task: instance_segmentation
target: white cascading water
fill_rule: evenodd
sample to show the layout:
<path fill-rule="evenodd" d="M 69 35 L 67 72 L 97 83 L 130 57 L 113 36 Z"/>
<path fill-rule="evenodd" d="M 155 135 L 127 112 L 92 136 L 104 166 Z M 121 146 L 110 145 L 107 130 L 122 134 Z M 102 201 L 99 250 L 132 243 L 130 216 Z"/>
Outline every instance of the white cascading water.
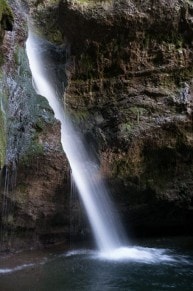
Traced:
<path fill-rule="evenodd" d="M 97 245 L 100 252 L 97 254 L 97 258 L 108 260 L 124 261 L 122 260 L 149 263 L 171 262 L 176 260 L 172 256 L 167 254 L 167 250 L 151 248 L 146 248 L 137 246 L 127 247 L 127 240 L 116 212 L 109 198 L 109 194 L 101 178 L 97 165 L 93 163 L 88 154 L 80 136 L 75 130 L 71 123 L 55 89 L 55 85 L 48 71 L 49 64 L 40 54 L 42 41 L 45 42 L 39 38 L 31 31 L 29 31 L 29 35 L 27 40 L 26 47 L 29 62 L 33 77 L 35 87 L 38 94 L 46 97 L 55 114 L 55 117 L 61 121 L 61 142 L 67 157 L 70 164 L 75 183 L 86 210 Z M 82 250 L 73 252 L 70 252 L 66 255 L 82 254 Z"/>
<path fill-rule="evenodd" d="M 115 210 L 112 205 L 111 201 L 110 201 L 108 192 L 102 180 L 97 166 L 90 158 L 83 143 L 81 138 L 72 125 L 63 106 L 56 93 L 55 88 L 55 84 L 49 81 L 44 69 L 48 64 L 44 62 L 43 58 L 40 56 L 39 51 L 41 50 L 39 38 L 31 31 L 29 31 L 29 35 L 26 44 L 26 48 L 30 66 L 37 93 L 47 98 L 50 105 L 54 111 L 56 117 L 61 123 L 61 142 L 67 157 L 70 164 L 75 183 L 82 200 L 88 216 L 98 248 L 102 253 L 108 253 L 123 246 L 126 242 L 125 236 Z"/>

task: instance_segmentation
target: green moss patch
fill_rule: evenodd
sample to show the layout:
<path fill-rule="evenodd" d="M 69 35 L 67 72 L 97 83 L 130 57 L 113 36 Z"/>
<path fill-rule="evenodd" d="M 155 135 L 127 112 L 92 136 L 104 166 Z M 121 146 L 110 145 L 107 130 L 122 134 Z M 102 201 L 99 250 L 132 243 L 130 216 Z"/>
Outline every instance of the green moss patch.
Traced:
<path fill-rule="evenodd" d="M 13 17 L 13 13 L 12 13 L 11 9 L 5 0 L 0 0 L 0 19 L 1 29 L 8 30 L 12 30 Z"/>

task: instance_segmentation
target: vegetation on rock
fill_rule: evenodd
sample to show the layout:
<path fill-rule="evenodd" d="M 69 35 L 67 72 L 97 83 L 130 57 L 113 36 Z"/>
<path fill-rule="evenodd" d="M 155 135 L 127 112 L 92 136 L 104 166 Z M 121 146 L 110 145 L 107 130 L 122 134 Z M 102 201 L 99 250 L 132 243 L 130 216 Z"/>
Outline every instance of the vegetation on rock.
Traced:
<path fill-rule="evenodd" d="M 5 30 L 12 30 L 13 20 L 13 15 L 12 11 L 7 3 L 7 1 L 5 0 L 0 0 L 0 42 L 2 42 Z"/>
<path fill-rule="evenodd" d="M 3 166 L 5 161 L 6 143 L 6 128 L 5 103 L 7 102 L 6 93 L 3 87 L 4 87 L 3 80 L 3 75 L 2 71 L 0 75 L 1 83 L 0 81 L 1 86 L 0 99 L 0 171 Z M 5 0 L 0 0 L 0 48 L 2 45 L 3 39 L 5 31 L 6 30 L 12 30 L 13 19 L 13 15 L 11 10 L 9 6 Z M 4 59 L 3 53 L 1 47 L 0 49 L 0 66 L 2 66 Z"/>

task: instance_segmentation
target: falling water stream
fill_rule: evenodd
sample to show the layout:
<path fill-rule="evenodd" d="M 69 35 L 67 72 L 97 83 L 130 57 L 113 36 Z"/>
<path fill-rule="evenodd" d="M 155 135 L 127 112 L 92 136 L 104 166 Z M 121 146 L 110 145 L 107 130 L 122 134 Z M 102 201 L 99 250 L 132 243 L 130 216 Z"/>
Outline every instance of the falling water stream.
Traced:
<path fill-rule="evenodd" d="M 40 57 L 39 52 L 41 51 L 40 42 L 38 37 L 34 35 L 32 31 L 29 31 L 29 36 L 26 45 L 27 53 L 37 93 L 46 97 L 55 114 L 55 116 L 61 123 L 61 142 L 71 167 L 72 173 L 74 180 L 83 202 L 94 234 L 97 245 L 100 251 L 105 252 L 119 248 L 126 243 L 125 236 L 115 210 L 109 198 L 109 195 L 100 175 L 98 167 L 95 162 L 92 161 L 88 154 L 85 146 L 79 134 L 75 130 L 60 99 L 55 90 L 55 84 L 52 84 L 47 77 L 44 68 L 49 65 L 44 62 L 43 56 Z"/>
<path fill-rule="evenodd" d="M 57 93 L 56 85 L 50 76 L 49 67 L 49 63 L 41 52 L 43 40 L 30 30 L 26 44 L 26 48 L 35 88 L 38 94 L 46 97 L 55 114 L 55 116 L 61 123 L 61 142 L 71 167 L 73 177 L 77 188 L 84 205 L 96 242 L 98 249 L 98 257 L 110 260 L 129 260 L 154 262 L 172 260 L 171 256 L 166 255 L 164 250 L 159 249 L 128 246 L 128 242 L 116 211 L 111 202 L 108 191 L 100 175 L 97 164 L 90 158 L 86 147 L 79 133 L 75 130 L 61 101 Z M 77 250 L 68 254 L 71 255 L 78 255 Z"/>

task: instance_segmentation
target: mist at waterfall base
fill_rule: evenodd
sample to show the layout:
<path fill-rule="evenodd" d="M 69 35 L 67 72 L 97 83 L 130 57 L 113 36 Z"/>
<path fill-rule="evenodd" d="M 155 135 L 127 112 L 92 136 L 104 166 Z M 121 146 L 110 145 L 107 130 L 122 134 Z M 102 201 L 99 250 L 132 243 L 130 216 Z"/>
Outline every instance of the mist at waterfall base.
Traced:
<path fill-rule="evenodd" d="M 46 97 L 55 114 L 55 116 L 61 123 L 61 142 L 71 167 L 73 177 L 77 188 L 84 205 L 95 239 L 98 251 L 94 253 L 94 258 L 103 259 L 111 261 L 132 261 L 149 263 L 166 262 L 174 261 L 172 255 L 168 254 L 166 250 L 162 249 L 138 247 L 128 246 L 128 242 L 117 213 L 110 200 L 108 191 L 103 182 L 100 176 L 97 164 L 92 160 L 88 154 L 85 146 L 80 135 L 73 126 L 62 103 L 55 84 L 54 83 L 53 73 L 49 72 L 49 67 L 53 68 L 52 66 L 44 56 L 44 52 L 48 46 L 48 42 L 38 37 L 30 30 L 26 44 L 26 48 L 35 88 L 38 94 Z M 72 251 L 69 256 L 85 255 L 88 256 L 87 252 Z"/>

